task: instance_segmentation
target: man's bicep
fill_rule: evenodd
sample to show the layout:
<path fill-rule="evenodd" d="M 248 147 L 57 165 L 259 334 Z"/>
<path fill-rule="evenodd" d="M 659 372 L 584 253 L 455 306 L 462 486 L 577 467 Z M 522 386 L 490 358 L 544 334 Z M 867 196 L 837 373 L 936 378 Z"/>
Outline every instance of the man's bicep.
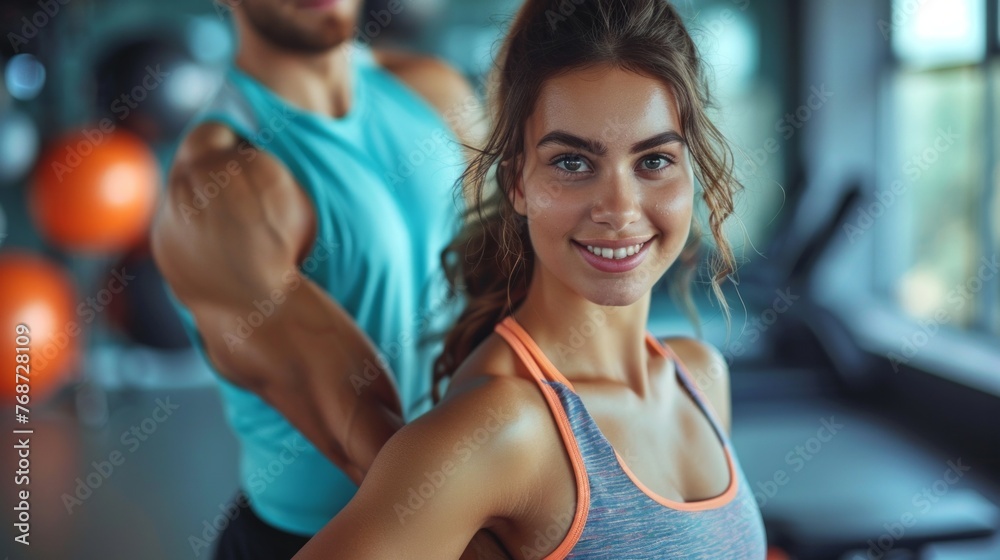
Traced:
<path fill-rule="evenodd" d="M 229 184 L 212 199 L 203 199 L 205 180 L 225 158 L 220 156 L 218 163 L 207 158 L 193 169 L 174 169 L 167 198 L 153 229 L 153 253 L 165 279 L 177 297 L 192 313 L 209 352 L 214 358 L 228 358 L 235 345 L 242 346 L 244 332 L 254 326 L 240 324 L 239 319 L 254 322 L 256 306 L 272 307 L 275 300 L 301 284 L 302 280 L 295 261 L 300 240 L 295 239 L 295 226 L 278 221 L 275 217 L 288 214 L 279 207 L 295 202 L 273 200 L 246 176 L 234 176 Z M 213 360 L 222 373 L 231 360 Z M 271 201 L 278 209 L 271 212 L 264 206 Z"/>
<path fill-rule="evenodd" d="M 337 397 L 352 406 L 356 392 L 342 387 L 370 361 L 379 372 L 382 364 L 372 343 L 340 304 L 299 269 L 299 257 L 313 242 L 311 207 L 302 190 L 272 165 L 234 177 L 228 186 L 200 212 L 192 223 L 179 223 L 176 212 L 167 215 L 159 229 L 158 258 L 165 276 L 182 302 L 191 309 L 208 352 L 220 372 L 234 377 L 251 376 L 271 378 L 258 380 L 279 382 L 271 388 L 281 390 L 284 383 L 296 382 L 339 383 L 337 387 L 326 385 L 326 398 Z M 379 374 L 365 395 L 389 402 L 397 400 L 390 380 Z M 174 182 L 173 204 L 182 204 L 189 195 L 183 189 L 192 186 Z"/>
<path fill-rule="evenodd" d="M 345 310 L 325 290 L 300 271 L 299 263 L 315 239 L 313 208 L 306 195 L 277 160 L 262 154 L 236 174 L 224 175 L 231 154 L 222 150 L 193 156 L 174 169 L 166 203 L 154 227 L 154 256 L 176 296 L 191 312 L 211 365 L 228 381 L 255 393 L 281 413 L 331 460 L 358 481 L 381 445 L 401 424 L 398 399 L 390 376 L 383 370 L 373 344 Z M 351 379 L 361 376 L 370 362 L 376 373 L 363 394 L 356 391 Z"/>

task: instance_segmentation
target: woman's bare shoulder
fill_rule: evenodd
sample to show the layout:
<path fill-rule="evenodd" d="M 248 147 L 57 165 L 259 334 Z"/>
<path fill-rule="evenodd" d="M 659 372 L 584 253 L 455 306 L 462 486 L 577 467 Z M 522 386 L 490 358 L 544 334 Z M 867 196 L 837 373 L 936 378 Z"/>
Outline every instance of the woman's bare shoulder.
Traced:
<path fill-rule="evenodd" d="M 380 467 L 398 466 L 399 470 L 386 475 L 385 479 L 405 477 L 408 469 L 421 469 L 445 463 L 455 474 L 453 478 L 472 488 L 480 488 L 476 494 L 490 510 L 489 515 L 499 518 L 513 518 L 519 515 L 517 511 L 506 511 L 514 504 L 527 503 L 527 497 L 539 492 L 537 476 L 531 476 L 552 458 L 551 448 L 558 447 L 558 432 L 544 399 L 534 382 L 517 376 L 503 365 L 503 356 L 477 351 L 462 366 L 443 399 L 430 410 L 406 425 L 386 444 L 379 456 Z M 495 496 L 486 487 L 499 492 Z M 524 499 L 509 500 L 514 495 Z"/>
<path fill-rule="evenodd" d="M 468 356 L 456 371 L 450 382 L 446 397 L 463 392 L 473 387 L 499 379 L 507 380 L 503 384 L 521 388 L 529 393 L 538 395 L 540 403 L 541 396 L 537 385 L 526 371 L 523 365 L 505 340 L 496 333 L 492 333 Z"/>
<path fill-rule="evenodd" d="M 558 432 L 545 399 L 538 385 L 523 368 L 517 357 L 503 339 L 493 333 L 462 363 L 454 375 L 442 400 L 428 415 L 440 416 L 439 420 L 461 433 L 474 432 L 498 417 L 505 420 L 492 434 L 499 436 L 495 441 L 505 453 L 511 454 L 515 461 L 547 460 L 544 453 L 538 453 L 538 448 L 551 448 L 553 443 L 558 443 Z M 555 441 L 547 439 L 555 434 Z M 552 430 L 544 429 L 551 424 Z"/>
<path fill-rule="evenodd" d="M 494 333 L 485 339 L 460 365 L 450 380 L 443 398 L 433 409 L 463 410 L 472 406 L 477 408 L 485 405 L 502 406 L 516 409 L 526 414 L 548 413 L 546 403 L 538 386 L 525 370 L 515 354 L 501 337 Z"/>

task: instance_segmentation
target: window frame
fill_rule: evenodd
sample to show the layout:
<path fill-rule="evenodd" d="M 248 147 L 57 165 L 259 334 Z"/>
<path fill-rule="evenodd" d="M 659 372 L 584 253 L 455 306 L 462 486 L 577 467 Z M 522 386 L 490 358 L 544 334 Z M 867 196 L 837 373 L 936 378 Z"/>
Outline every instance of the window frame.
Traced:
<path fill-rule="evenodd" d="M 976 301 L 976 313 L 969 328 L 944 327 L 904 366 L 952 380 L 963 385 L 1000 397 L 1000 297 L 1000 274 L 996 274 L 985 284 Z M 1000 252 L 991 224 L 992 211 L 1000 194 L 1000 160 L 996 151 L 1000 146 L 1000 119 L 994 99 L 999 94 L 1000 61 L 1000 0 L 985 0 L 986 46 L 983 59 L 978 63 L 943 64 L 918 70 L 928 72 L 964 67 L 976 67 L 982 73 L 985 83 L 983 115 L 986 122 L 984 144 L 983 203 L 980 207 L 978 235 L 982 254 L 989 256 Z M 868 350 L 886 356 L 898 351 L 901 338 L 908 336 L 919 328 L 918 320 L 907 314 L 893 299 L 892 290 L 900 269 L 885 271 L 878 251 L 886 251 L 893 243 L 893 232 L 883 227 L 876 235 L 872 259 L 870 282 L 872 298 L 859 298 L 856 312 L 866 318 L 862 321 L 850 321 L 850 311 L 844 314 L 856 340 Z M 879 125 L 877 147 L 882 156 L 895 154 L 895 125 L 891 107 L 895 77 L 907 70 L 891 45 L 881 73 L 877 113 Z M 886 188 L 893 178 L 893 157 L 880 157 L 877 167 L 874 190 Z M 885 0 L 886 13 L 891 13 L 892 0 Z"/>
<path fill-rule="evenodd" d="M 1000 148 L 1000 114 L 997 114 L 998 105 L 995 101 L 1000 93 L 997 86 L 1000 81 L 1000 0 L 987 0 L 986 5 L 985 23 L 986 27 L 986 51 L 982 65 L 985 81 L 985 98 L 984 117 L 986 121 L 987 133 L 984 147 L 986 151 L 984 179 L 985 200 L 981 208 L 981 234 L 984 240 L 984 248 L 987 255 L 1000 253 L 1000 245 L 997 241 L 997 236 L 991 227 L 992 212 L 997 206 L 997 199 L 1000 195 L 1000 160 L 996 151 Z M 995 275 L 988 290 L 984 290 L 983 306 L 986 310 L 981 318 L 980 326 L 1000 337 L 1000 275 Z M 1000 224 L 996 224 L 992 227 L 1000 228 Z"/>

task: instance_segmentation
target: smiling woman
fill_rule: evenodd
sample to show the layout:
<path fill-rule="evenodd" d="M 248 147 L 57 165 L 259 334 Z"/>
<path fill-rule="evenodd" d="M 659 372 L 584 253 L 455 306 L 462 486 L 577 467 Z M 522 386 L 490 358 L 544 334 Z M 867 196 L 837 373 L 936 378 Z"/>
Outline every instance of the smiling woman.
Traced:
<path fill-rule="evenodd" d="M 700 235 L 693 213 L 696 194 L 705 201 L 718 254 L 712 280 L 715 291 L 732 268 L 732 254 L 721 231 L 738 189 L 727 144 L 704 112 L 710 101 L 697 50 L 673 7 L 666 0 L 602 1 L 579 3 L 571 15 L 557 20 L 548 17 L 559 1 L 528 0 L 519 12 L 501 51 L 493 98 L 493 126 L 487 142 L 463 174 L 464 186 L 475 198 L 464 230 L 442 257 L 454 289 L 464 292 L 466 304 L 435 365 L 435 381 L 449 380 L 447 392 L 434 409 L 404 427 L 384 446 L 351 503 L 301 551 L 297 558 L 458 558 L 482 545 L 522 558 L 648 558 L 763 559 L 766 541 L 759 509 L 729 439 L 728 371 L 717 350 L 699 341 L 681 338 L 659 341 L 646 331 L 652 288 L 671 267 L 693 267 Z M 711 395 L 703 393 L 693 379 L 707 374 L 714 378 Z"/>
<path fill-rule="evenodd" d="M 531 246 L 538 259 L 558 277 L 558 281 L 599 305 L 628 305 L 640 299 L 678 257 L 689 236 L 693 202 L 693 176 L 676 103 L 670 87 L 657 79 L 605 63 L 546 80 L 533 115 L 525 125 L 525 150 L 523 171 L 511 190 L 514 212 L 536 223 L 529 229 Z M 629 125 L 610 137 L 603 123 L 613 121 Z M 542 195 L 558 190 L 558 204 L 549 204 Z M 641 273 L 623 275 L 643 265 Z M 539 274 L 537 283 L 547 276 Z"/>

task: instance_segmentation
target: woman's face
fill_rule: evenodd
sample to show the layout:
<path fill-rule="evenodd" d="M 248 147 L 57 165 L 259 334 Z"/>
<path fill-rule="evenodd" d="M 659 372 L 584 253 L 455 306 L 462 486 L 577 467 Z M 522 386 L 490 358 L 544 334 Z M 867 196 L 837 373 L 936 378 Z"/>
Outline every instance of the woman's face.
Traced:
<path fill-rule="evenodd" d="M 526 123 L 523 173 L 511 198 L 518 213 L 527 216 L 530 239 L 536 256 L 536 273 L 552 277 L 588 300 L 601 305 L 628 306 L 644 296 L 677 258 L 687 239 L 691 225 L 693 201 L 693 174 L 674 96 L 670 88 L 655 79 L 606 65 L 567 73 L 545 81 L 534 111 Z"/>

